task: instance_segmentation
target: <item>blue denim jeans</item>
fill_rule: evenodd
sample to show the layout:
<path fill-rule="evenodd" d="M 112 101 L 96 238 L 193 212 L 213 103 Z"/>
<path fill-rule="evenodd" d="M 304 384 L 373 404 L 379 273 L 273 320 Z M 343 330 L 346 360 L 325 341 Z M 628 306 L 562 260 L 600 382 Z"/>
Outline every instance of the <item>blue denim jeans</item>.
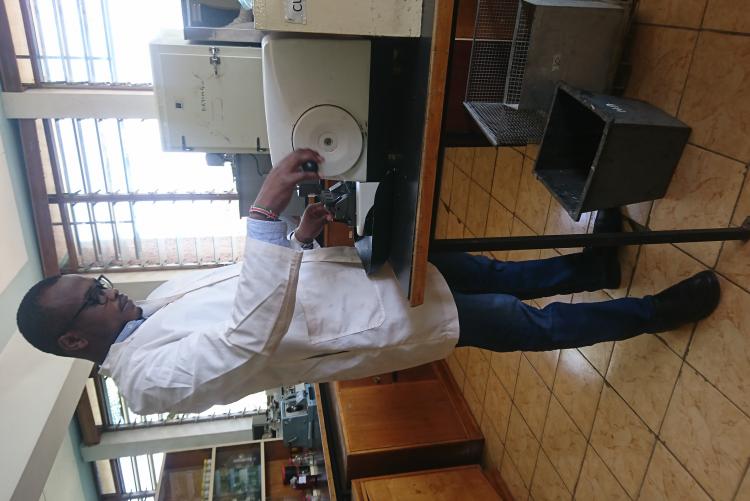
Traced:
<path fill-rule="evenodd" d="M 601 342 L 626 339 L 645 332 L 654 313 L 652 297 L 619 299 L 601 302 L 570 304 L 557 302 L 540 309 L 526 305 L 522 300 L 601 289 L 604 283 L 605 258 L 598 252 L 565 255 L 541 260 L 514 262 L 504 262 L 464 253 L 437 253 L 430 256 L 430 260 L 445 278 L 453 294 L 458 311 L 460 330 L 459 346 L 472 346 L 500 352 L 515 351 L 540 351 L 587 346 Z"/>

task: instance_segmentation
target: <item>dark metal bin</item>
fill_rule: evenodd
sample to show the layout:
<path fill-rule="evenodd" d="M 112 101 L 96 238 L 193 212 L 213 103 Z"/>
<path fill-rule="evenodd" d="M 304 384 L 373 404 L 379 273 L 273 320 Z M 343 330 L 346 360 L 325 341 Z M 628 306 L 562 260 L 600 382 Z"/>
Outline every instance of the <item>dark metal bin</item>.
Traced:
<path fill-rule="evenodd" d="M 562 83 L 557 87 L 535 166 L 535 174 L 576 222 L 582 213 L 610 207 L 615 207 L 660 198 L 665 194 L 690 132 L 690 127 L 659 109 L 645 102 L 583 91 Z"/>

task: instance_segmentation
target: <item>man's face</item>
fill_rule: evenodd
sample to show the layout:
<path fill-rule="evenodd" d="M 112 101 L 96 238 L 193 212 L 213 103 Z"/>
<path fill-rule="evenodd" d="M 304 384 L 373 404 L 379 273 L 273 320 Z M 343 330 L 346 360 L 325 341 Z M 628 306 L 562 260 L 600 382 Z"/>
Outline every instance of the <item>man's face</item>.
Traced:
<path fill-rule="evenodd" d="M 97 280 L 74 275 L 64 275 L 52 286 L 45 291 L 41 298 L 42 305 L 48 310 L 61 330 L 53 335 L 60 336 L 72 333 L 78 338 L 87 340 L 84 348 L 97 349 L 108 348 L 126 323 L 141 317 L 141 311 L 127 296 L 112 288 L 102 288 Z M 67 351 L 77 351 L 69 346 L 64 346 Z"/>

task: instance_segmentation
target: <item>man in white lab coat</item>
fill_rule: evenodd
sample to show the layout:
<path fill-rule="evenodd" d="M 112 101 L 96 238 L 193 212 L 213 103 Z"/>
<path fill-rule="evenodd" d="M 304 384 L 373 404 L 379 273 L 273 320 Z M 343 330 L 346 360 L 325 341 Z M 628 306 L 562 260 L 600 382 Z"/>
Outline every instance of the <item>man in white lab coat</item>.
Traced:
<path fill-rule="evenodd" d="M 353 247 L 311 248 L 310 243 L 331 217 L 319 203 L 308 207 L 295 233 L 287 236 L 286 223 L 277 220 L 300 181 L 317 179 L 317 174 L 299 168 L 305 161 L 324 161 L 315 151 L 298 149 L 271 171 L 250 212 L 244 262 L 195 274 L 159 286 L 143 304 L 135 305 L 104 277 L 94 280 L 74 275 L 48 278 L 31 288 L 18 310 L 18 328 L 35 347 L 50 353 L 87 359 L 99 364 L 103 374 L 113 377 L 131 409 L 138 413 L 201 411 L 215 404 L 229 403 L 251 393 L 285 384 L 349 379 L 398 370 L 446 357 L 457 344 L 501 351 L 556 349 L 630 337 L 645 332 L 660 332 L 707 316 L 719 301 L 718 281 L 711 272 L 700 274 L 655 296 L 576 305 L 554 303 L 541 311 L 526 305 L 519 299 L 556 291 L 593 290 L 620 280 L 616 255 L 598 252 L 526 263 L 505 263 L 466 254 L 432 256 L 437 268 L 428 266 L 424 305 L 414 308 L 408 306 L 389 266 L 367 277 Z M 527 281 L 537 281 L 541 286 L 528 286 Z"/>

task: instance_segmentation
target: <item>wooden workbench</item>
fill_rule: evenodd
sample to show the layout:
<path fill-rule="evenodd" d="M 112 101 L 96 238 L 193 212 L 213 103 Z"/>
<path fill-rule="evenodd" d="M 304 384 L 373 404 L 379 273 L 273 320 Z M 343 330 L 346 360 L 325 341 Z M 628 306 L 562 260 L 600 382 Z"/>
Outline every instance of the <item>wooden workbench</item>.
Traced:
<path fill-rule="evenodd" d="M 423 0 L 422 33 L 418 39 L 402 39 L 394 43 L 400 44 L 394 53 L 399 55 L 397 63 L 399 67 L 392 76 L 398 79 L 398 89 L 388 88 L 382 81 L 374 94 L 382 99 L 375 107 L 380 111 L 376 116 L 372 116 L 370 144 L 372 151 L 392 152 L 377 163 L 388 163 L 391 175 L 385 182 L 390 188 L 389 194 L 392 201 L 392 215 L 386 215 L 385 235 L 376 233 L 373 239 L 387 240 L 387 259 L 411 305 L 416 306 L 423 302 L 437 172 L 439 167 L 441 130 L 449 52 L 453 20 L 454 0 Z"/>

